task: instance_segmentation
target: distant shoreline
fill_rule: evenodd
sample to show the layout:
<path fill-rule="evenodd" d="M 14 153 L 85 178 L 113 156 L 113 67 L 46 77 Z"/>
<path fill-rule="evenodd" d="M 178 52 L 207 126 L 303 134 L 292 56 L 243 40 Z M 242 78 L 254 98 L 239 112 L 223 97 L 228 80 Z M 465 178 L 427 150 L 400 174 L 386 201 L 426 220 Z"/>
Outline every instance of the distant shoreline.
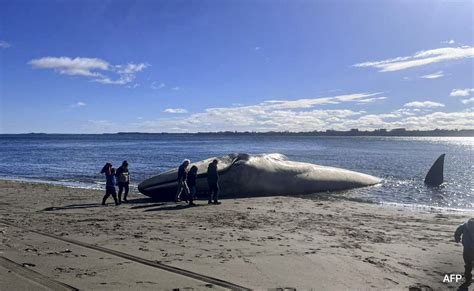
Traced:
<path fill-rule="evenodd" d="M 185 132 L 181 133 L 163 132 L 152 133 L 144 132 L 128 132 L 106 133 L 26 133 L 4 134 L 0 134 L 0 137 L 17 136 L 33 136 L 56 135 L 155 135 L 186 136 L 320 136 L 325 137 L 329 136 L 354 137 L 360 136 L 381 137 L 474 137 L 474 129 L 452 130 L 439 129 L 431 130 L 407 130 L 403 128 L 389 130 L 383 129 L 379 129 L 371 131 L 363 131 L 356 129 L 352 129 L 348 131 L 339 131 L 333 130 L 302 132 L 279 132 L 275 131 L 261 132 L 253 132 L 247 131 L 243 132 L 235 131 L 205 132 Z"/>

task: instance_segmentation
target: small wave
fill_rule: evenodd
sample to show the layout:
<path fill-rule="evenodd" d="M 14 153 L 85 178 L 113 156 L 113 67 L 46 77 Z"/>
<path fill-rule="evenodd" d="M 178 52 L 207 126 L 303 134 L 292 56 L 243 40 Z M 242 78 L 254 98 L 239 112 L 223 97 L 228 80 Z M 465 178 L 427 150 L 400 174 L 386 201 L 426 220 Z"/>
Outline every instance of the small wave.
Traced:
<path fill-rule="evenodd" d="M 456 208 L 440 206 L 434 206 L 430 205 L 413 203 L 413 204 L 409 203 L 391 202 L 378 202 L 378 204 L 392 207 L 405 208 L 409 208 L 415 210 L 435 211 L 446 212 L 461 212 L 474 213 L 474 209 Z"/>
<path fill-rule="evenodd" d="M 69 181 L 61 181 L 45 180 L 28 178 L 6 177 L 1 177 L 0 180 L 8 181 L 21 182 L 31 183 L 46 184 L 52 185 L 63 186 L 71 188 L 92 189 L 101 189 L 101 187 L 97 185 L 79 182 Z"/>

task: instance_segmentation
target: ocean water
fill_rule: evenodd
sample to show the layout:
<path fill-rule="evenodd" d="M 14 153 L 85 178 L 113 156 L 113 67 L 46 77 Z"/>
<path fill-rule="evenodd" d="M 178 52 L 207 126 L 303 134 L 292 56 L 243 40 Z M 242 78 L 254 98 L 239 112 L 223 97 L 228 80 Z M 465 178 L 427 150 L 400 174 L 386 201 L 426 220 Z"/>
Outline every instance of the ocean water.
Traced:
<path fill-rule="evenodd" d="M 178 166 L 184 158 L 195 160 L 238 152 L 254 154 L 269 153 L 280 153 L 292 160 L 344 168 L 377 176 L 383 179 L 382 185 L 344 191 L 333 195 L 380 203 L 393 203 L 463 209 L 474 209 L 474 138 L 470 137 L 316 137 L 306 136 L 219 136 L 175 135 L 137 135 L 0 135 L 0 179 L 7 179 L 45 182 L 75 187 L 100 188 L 104 186 L 104 178 L 99 173 L 105 162 L 110 161 L 117 168 L 124 159 L 128 160 L 132 178 L 132 184 L 136 185 L 143 180 L 165 170 Z M 445 166 L 445 182 L 440 188 L 424 187 L 423 179 L 432 164 L 441 153 L 446 153 Z M 307 197 L 316 197 L 321 194 L 314 194 Z"/>

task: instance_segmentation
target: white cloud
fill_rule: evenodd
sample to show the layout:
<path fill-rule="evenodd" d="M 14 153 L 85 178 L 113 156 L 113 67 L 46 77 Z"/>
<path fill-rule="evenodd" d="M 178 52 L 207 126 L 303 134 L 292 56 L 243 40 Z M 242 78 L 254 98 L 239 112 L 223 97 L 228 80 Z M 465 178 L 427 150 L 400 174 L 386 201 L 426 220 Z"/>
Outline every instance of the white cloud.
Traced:
<path fill-rule="evenodd" d="M 180 90 L 180 87 L 176 86 L 177 87 L 174 87 L 171 89 L 177 91 Z"/>
<path fill-rule="evenodd" d="M 421 76 L 420 78 L 427 79 L 435 79 L 443 77 L 444 75 L 443 71 L 439 71 L 434 73 Z"/>
<path fill-rule="evenodd" d="M 181 108 L 167 108 L 169 109 L 165 109 L 164 112 L 166 113 L 179 114 L 183 114 L 189 112 L 185 109 Z"/>
<path fill-rule="evenodd" d="M 89 76 L 95 76 L 93 77 L 101 76 L 101 74 L 95 71 L 100 70 L 105 71 L 109 69 L 110 65 L 106 62 L 100 59 L 94 58 L 81 58 L 79 57 L 72 59 L 68 57 L 45 57 L 38 59 L 34 59 L 29 62 L 34 68 L 49 69 L 53 69 L 61 74 L 74 75 Z"/>
<path fill-rule="evenodd" d="M 105 84 L 117 84 L 122 85 L 130 83 L 135 79 L 135 75 L 150 65 L 142 63 L 137 64 L 131 63 L 124 65 L 118 65 L 114 66 L 101 59 L 95 58 L 84 58 L 78 57 L 74 58 L 64 57 L 42 57 L 44 58 L 34 59 L 28 63 L 34 68 L 45 69 L 52 69 L 61 74 L 69 75 L 76 76 L 74 75 L 89 77 L 93 78 L 93 81 Z M 105 73 L 115 75 L 115 79 L 109 76 L 105 75 Z"/>
<path fill-rule="evenodd" d="M 357 93 L 355 94 L 342 95 L 331 97 L 325 97 L 306 99 L 301 99 L 286 101 L 288 100 L 272 100 L 266 101 L 258 105 L 258 106 L 276 110 L 277 109 L 288 109 L 309 108 L 313 107 L 317 105 L 321 105 L 338 104 L 346 102 L 359 102 L 357 103 L 372 102 L 377 98 L 371 97 L 382 93 Z M 376 97 L 385 99 L 387 97 Z"/>
<path fill-rule="evenodd" d="M 150 86 L 150 88 L 154 89 L 155 90 L 161 89 L 165 87 L 166 86 L 165 83 L 156 84 L 158 83 L 154 81 Z"/>
<path fill-rule="evenodd" d="M 103 84 L 107 84 L 124 85 L 129 83 L 133 81 L 134 79 L 133 77 L 129 76 L 120 76 L 119 78 L 114 80 L 108 77 L 103 77 L 95 79 L 93 80 L 96 82 Z"/>
<path fill-rule="evenodd" d="M 258 46 L 257 46 L 253 49 L 256 51 L 260 50 L 262 48 Z"/>
<path fill-rule="evenodd" d="M 467 105 L 468 104 L 474 103 L 474 97 L 472 97 L 468 99 L 461 100 L 462 103 Z"/>
<path fill-rule="evenodd" d="M 455 97 L 465 97 L 469 96 L 471 92 L 474 92 L 474 88 L 467 88 L 465 89 L 453 89 L 451 93 L 450 92 L 450 96 Z"/>
<path fill-rule="evenodd" d="M 384 100 L 388 98 L 389 97 L 374 97 L 372 98 L 362 99 L 358 101 L 357 100 L 357 104 L 362 105 L 362 104 L 373 103 L 377 101 Z"/>
<path fill-rule="evenodd" d="M 137 64 L 131 63 L 128 64 L 124 66 L 122 65 L 118 65 L 116 66 L 117 70 L 117 73 L 122 74 L 133 74 L 142 71 L 149 66 L 149 65 L 142 63 Z"/>
<path fill-rule="evenodd" d="M 463 46 L 461 47 L 451 47 L 439 48 L 430 50 L 420 51 L 411 56 L 399 57 L 378 61 L 372 61 L 355 64 L 354 67 L 371 67 L 379 69 L 380 72 L 397 71 L 431 64 L 445 61 L 465 59 L 474 57 L 474 48 L 469 46 Z"/>
<path fill-rule="evenodd" d="M 450 40 L 443 41 L 440 43 L 447 44 L 453 44 L 456 42 L 452 39 Z"/>
<path fill-rule="evenodd" d="M 0 41 L 0 49 L 5 49 L 11 47 L 11 44 L 5 41 L 1 40 Z"/>
<path fill-rule="evenodd" d="M 445 105 L 441 103 L 429 101 L 413 101 L 415 102 L 410 102 L 403 105 L 403 107 L 422 108 L 429 108 L 444 107 Z"/>
<path fill-rule="evenodd" d="M 84 102 L 80 101 L 76 103 L 71 105 L 70 107 L 72 108 L 76 108 L 85 107 L 87 104 Z"/>
<path fill-rule="evenodd" d="M 138 83 L 134 83 L 133 85 L 131 84 L 132 85 L 127 85 L 127 88 L 133 89 L 138 87 L 141 85 Z"/>

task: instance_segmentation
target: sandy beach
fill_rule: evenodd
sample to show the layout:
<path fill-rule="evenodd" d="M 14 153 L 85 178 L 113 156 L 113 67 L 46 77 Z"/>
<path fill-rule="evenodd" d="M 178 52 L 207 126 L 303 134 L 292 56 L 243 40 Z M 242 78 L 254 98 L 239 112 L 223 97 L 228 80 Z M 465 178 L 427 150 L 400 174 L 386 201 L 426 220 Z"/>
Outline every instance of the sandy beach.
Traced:
<path fill-rule="evenodd" d="M 225 285 L 209 283 L 212 278 L 250 289 L 263 290 L 282 288 L 295 288 L 299 290 L 414 290 L 456 290 L 461 283 L 443 283 L 444 274 L 463 273 L 462 246 L 453 242 L 453 233 L 457 226 L 472 216 L 470 212 L 448 212 L 437 209 L 419 209 L 365 203 L 346 200 L 337 195 L 322 194 L 320 199 L 311 200 L 299 197 L 275 197 L 236 199 L 224 199 L 222 205 L 207 205 L 207 201 L 197 200 L 198 207 L 187 207 L 182 204 L 156 202 L 138 193 L 131 193 L 130 203 L 113 207 L 111 198 L 107 207 L 100 206 L 102 191 L 69 188 L 42 184 L 0 181 L 0 256 L 23 268 L 38 274 L 41 278 L 83 290 L 113 290 L 172 289 L 189 290 L 226 289 Z M 25 289 L 38 290 L 42 279 L 32 279 L 30 275 L 13 270 L 10 263 L 0 263 L 0 289 Z M 119 256 L 66 241 L 80 242 L 119 252 Z M 132 256 L 129 260 L 120 253 Z M 158 266 L 146 265 L 155 261 Z M 141 258 L 145 263 L 134 259 Z"/>

